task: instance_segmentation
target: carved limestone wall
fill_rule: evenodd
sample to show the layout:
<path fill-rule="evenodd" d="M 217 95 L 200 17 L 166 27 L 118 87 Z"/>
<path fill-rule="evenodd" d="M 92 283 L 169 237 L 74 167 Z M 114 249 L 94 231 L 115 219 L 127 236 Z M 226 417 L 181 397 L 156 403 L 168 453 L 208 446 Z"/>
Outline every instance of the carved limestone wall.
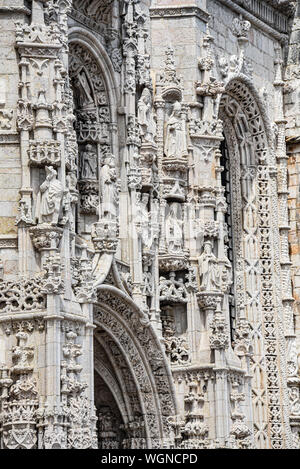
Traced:
<path fill-rule="evenodd" d="M 299 405 L 298 220 L 299 65 L 297 57 L 299 20 L 295 2 L 268 0 L 181 0 L 35 0 L 2 1 L 0 8 L 0 24 L 3 37 L 0 58 L 0 245 L 0 447 L 13 449 L 168 448 L 190 449 L 225 448 L 298 448 L 300 436 Z"/>

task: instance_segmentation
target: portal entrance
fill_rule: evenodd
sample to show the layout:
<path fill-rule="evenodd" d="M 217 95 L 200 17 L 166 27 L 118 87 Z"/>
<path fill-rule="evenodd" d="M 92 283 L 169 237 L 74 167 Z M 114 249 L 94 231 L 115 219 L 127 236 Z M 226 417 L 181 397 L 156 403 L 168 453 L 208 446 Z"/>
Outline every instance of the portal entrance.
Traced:
<path fill-rule="evenodd" d="M 278 353 L 275 346 L 275 320 L 274 287 L 276 283 L 276 267 L 273 261 L 273 254 L 278 248 L 279 238 L 276 226 L 278 214 L 276 195 L 272 190 L 272 142 L 262 103 L 252 85 L 241 79 L 234 79 L 226 85 L 226 91 L 220 99 L 219 116 L 223 122 L 225 141 L 221 148 L 222 155 L 221 163 L 224 168 L 222 179 L 228 206 L 227 220 L 229 237 L 229 254 L 232 258 L 234 277 L 233 291 L 234 303 L 231 307 L 231 318 L 233 343 L 236 335 L 235 329 L 239 326 L 241 318 L 248 321 L 251 346 L 253 350 L 246 351 L 251 358 L 252 394 L 249 398 L 252 402 L 254 425 L 254 432 L 257 448 L 266 448 L 270 446 L 269 441 L 272 415 L 268 415 L 268 409 L 272 407 L 268 401 L 268 387 L 272 388 L 272 394 L 279 393 L 279 386 L 275 389 L 269 378 L 269 373 L 276 375 L 278 371 Z M 272 347 L 269 346 L 270 328 L 272 329 Z M 270 370 L 267 365 L 272 362 Z"/>

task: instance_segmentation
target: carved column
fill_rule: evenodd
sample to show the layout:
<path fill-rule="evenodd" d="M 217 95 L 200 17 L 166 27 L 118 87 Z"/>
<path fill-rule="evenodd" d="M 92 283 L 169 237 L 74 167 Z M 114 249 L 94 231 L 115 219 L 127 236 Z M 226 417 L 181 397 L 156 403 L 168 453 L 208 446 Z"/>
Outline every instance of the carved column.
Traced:
<path fill-rule="evenodd" d="M 292 293 L 291 270 L 292 264 L 290 260 L 288 239 L 290 227 L 289 223 L 288 202 L 289 191 L 288 188 L 288 156 L 286 152 L 285 134 L 286 120 L 283 115 L 283 91 L 284 83 L 282 79 L 282 67 L 281 50 L 279 46 L 276 50 L 275 69 L 275 78 L 274 85 L 275 91 L 276 113 L 275 123 L 277 127 L 277 140 L 275 149 L 276 153 L 277 167 L 277 182 L 279 218 L 280 248 L 281 281 L 282 289 L 282 298 L 284 325 L 284 332 L 286 340 L 287 382 L 289 388 L 290 402 L 290 420 L 292 428 L 292 435 L 300 431 L 300 427 L 297 426 L 297 419 L 294 418 L 293 411 L 293 401 L 296 389 L 300 399 L 299 368 L 294 321 L 294 299 Z M 291 435 L 287 435 L 287 443 L 289 446 L 293 444 Z M 270 176 L 276 177 L 276 167 Z"/>

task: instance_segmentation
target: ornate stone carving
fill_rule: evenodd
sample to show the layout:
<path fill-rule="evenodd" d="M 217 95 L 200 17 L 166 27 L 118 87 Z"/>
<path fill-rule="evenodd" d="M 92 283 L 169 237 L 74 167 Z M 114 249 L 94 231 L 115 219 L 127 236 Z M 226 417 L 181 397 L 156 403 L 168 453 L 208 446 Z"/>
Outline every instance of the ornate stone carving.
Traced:
<path fill-rule="evenodd" d="M 182 430 L 184 437 L 181 447 L 188 449 L 201 449 L 209 447 L 209 442 L 207 438 L 209 430 L 207 425 L 204 421 L 203 409 L 204 401 L 204 395 L 198 392 L 198 383 L 195 381 L 188 384 L 189 392 L 185 394 L 184 401 L 186 408 L 186 421 Z"/>
<path fill-rule="evenodd" d="M 169 280 L 162 276 L 160 278 L 159 286 L 160 302 L 165 301 L 173 303 L 186 303 L 188 300 L 187 296 L 187 292 L 182 277 L 178 280 L 175 279 L 175 273 L 170 271 Z"/>
<path fill-rule="evenodd" d="M 216 311 L 212 320 L 210 324 L 211 333 L 210 338 L 210 347 L 213 349 L 226 349 L 229 344 L 229 340 L 227 327 L 224 316 L 221 311 Z"/>
<path fill-rule="evenodd" d="M 238 448 L 242 449 L 246 449 L 251 447 L 251 441 L 250 437 L 251 433 L 248 427 L 245 423 L 245 415 L 241 412 L 240 407 L 240 402 L 244 401 L 245 397 L 244 393 L 239 393 L 239 385 L 236 381 L 232 385 L 232 391 L 230 395 L 230 400 L 232 404 L 232 412 L 231 416 L 233 423 L 230 433 L 232 435 L 235 437 Z"/>
<path fill-rule="evenodd" d="M 0 6 L 7 21 L 2 30 L 11 30 L 9 23 L 16 19 L 15 34 L 7 34 L 1 57 L 0 96 L 0 204 L 1 210 L 0 263 L 0 447 L 54 449 L 124 448 L 298 448 L 300 443 L 298 336 L 293 292 L 298 296 L 298 271 L 289 261 L 297 262 L 297 177 L 298 111 L 297 16 L 293 23 L 286 0 L 247 0 L 207 2 L 208 13 L 195 6 L 150 6 L 150 0 L 26 0 L 30 7 Z M 157 69 L 161 57 L 158 26 L 168 17 L 164 41 L 167 45 L 174 27 L 183 43 L 168 46 L 161 71 Z M 272 47 L 283 42 L 283 32 L 289 35 L 284 76 L 280 47 Z M 222 30 L 235 37 L 235 56 L 224 41 Z M 94 367 L 100 391 L 92 389 Z M 245 52 L 250 41 L 251 61 Z M 233 24 L 224 24 L 231 16 Z"/>
<path fill-rule="evenodd" d="M 195 85 L 196 89 L 196 93 L 201 96 L 208 96 L 215 97 L 219 94 L 223 93 L 225 90 L 224 86 L 222 82 L 218 82 L 215 77 L 210 77 L 208 82 L 205 83 L 201 82 L 196 82 Z"/>
<path fill-rule="evenodd" d="M 191 120 L 189 125 L 190 133 L 191 137 L 212 136 L 218 137 L 221 138 L 222 136 L 222 121 L 218 119 L 204 120 L 196 119 L 192 119 L 194 120 Z"/>
<path fill-rule="evenodd" d="M 42 224 L 30 228 L 29 231 L 33 244 L 36 249 L 41 251 L 44 250 L 48 250 L 52 249 L 56 250 L 58 246 L 62 236 L 62 229 L 48 224 Z"/>
<path fill-rule="evenodd" d="M 28 151 L 29 160 L 31 165 L 42 166 L 47 165 L 51 165 L 52 167 L 56 166 L 60 166 L 61 162 L 61 156 L 60 143 L 54 140 L 43 140 L 39 141 L 35 140 L 30 142 L 30 145 Z"/>
<path fill-rule="evenodd" d="M 101 449 L 118 449 L 119 445 L 117 438 L 116 427 L 116 420 L 113 414 L 109 408 L 105 408 L 100 411 L 98 416 L 99 422 L 99 436 L 101 443 Z"/>
<path fill-rule="evenodd" d="M 91 180 L 96 180 L 98 179 L 97 168 L 97 157 L 96 153 L 93 149 L 92 145 L 88 144 L 85 148 L 85 151 L 82 152 L 81 159 L 81 179 L 86 180 L 86 179 Z"/>
<path fill-rule="evenodd" d="M 153 113 L 152 106 L 152 98 L 151 93 L 148 88 L 145 88 L 142 93 L 141 97 L 138 103 L 138 123 L 139 123 L 142 142 L 154 143 L 154 141 L 156 134 L 156 126 Z"/>
<path fill-rule="evenodd" d="M 101 169 L 100 177 L 101 199 L 101 212 L 103 217 L 109 219 L 115 219 L 117 214 L 118 191 L 116 185 L 117 179 L 115 165 L 112 155 L 111 155 L 105 159 L 103 165 Z"/>
<path fill-rule="evenodd" d="M 49 255 L 44 262 L 43 266 L 45 274 L 43 285 L 42 292 L 48 294 L 60 294 L 64 292 L 64 281 L 62 277 L 63 264 L 61 260 L 60 255 L 56 253 L 57 254 L 49 254 Z"/>
<path fill-rule="evenodd" d="M 163 316 L 162 320 L 163 326 L 163 330 L 164 342 L 166 349 L 166 353 L 170 360 L 171 365 L 182 365 L 186 364 L 190 362 L 190 353 L 186 338 L 182 337 L 176 336 L 176 332 L 175 328 L 174 319 L 172 316 Z"/>
<path fill-rule="evenodd" d="M 22 225 L 29 226 L 34 224 L 33 219 L 31 213 L 31 208 L 28 202 L 28 201 L 23 198 L 22 198 L 19 203 L 18 212 L 19 212 L 16 218 L 15 224 L 18 225 Z"/>
<path fill-rule="evenodd" d="M 183 228 L 182 230 L 183 222 L 181 216 L 181 209 L 180 204 L 174 202 L 170 203 L 169 212 L 166 218 L 166 241 L 169 254 L 177 254 L 182 252 L 183 246 Z"/>
<path fill-rule="evenodd" d="M 77 301 L 81 303 L 92 303 L 96 301 L 96 291 L 94 286 L 95 280 L 93 273 L 92 260 L 88 256 L 86 246 L 83 246 L 81 258 L 75 260 L 73 267 L 76 272 L 74 276 L 76 280 L 74 287 L 75 292 Z"/>
<path fill-rule="evenodd" d="M 248 39 L 248 32 L 251 26 L 251 24 L 250 22 L 246 20 L 242 20 L 238 18 L 234 18 L 232 25 L 232 31 L 233 33 L 238 39 L 243 38 Z"/>
<path fill-rule="evenodd" d="M 219 291 L 220 287 L 220 270 L 219 265 L 215 256 L 212 251 L 212 243 L 209 241 L 204 241 L 204 250 L 198 260 L 201 290 L 210 291 Z"/>
<path fill-rule="evenodd" d="M 88 18 L 92 18 L 96 23 L 102 23 L 109 24 L 110 20 L 113 0 L 102 0 L 100 2 L 93 0 L 73 0 L 73 8 Z"/>
<path fill-rule="evenodd" d="M 95 420 L 94 409 L 91 409 L 89 399 L 83 394 L 87 387 L 86 383 L 80 381 L 80 374 L 82 370 L 82 366 L 78 363 L 78 359 L 82 354 L 82 346 L 76 343 L 77 333 L 72 331 L 65 331 L 66 342 L 62 347 L 62 351 L 64 359 L 61 364 L 61 383 L 62 405 L 63 412 L 65 417 L 70 424 L 67 433 L 67 447 L 75 449 L 89 449 L 96 447 Z"/>
<path fill-rule="evenodd" d="M 30 279 L 20 279 L 19 281 L 15 281 L 0 282 L 0 307 L 1 313 L 11 312 L 44 310 L 46 307 L 46 299 L 41 290 L 43 283 L 41 275 Z"/>
<path fill-rule="evenodd" d="M 160 255 L 159 260 L 159 267 L 162 272 L 174 271 L 183 270 L 187 268 L 187 257 L 184 255 L 178 255 L 172 254 L 174 255 L 165 254 L 167 255 Z"/>
<path fill-rule="evenodd" d="M 166 158 L 181 158 L 187 156 L 186 126 L 185 120 L 182 116 L 182 112 L 181 111 L 182 107 L 180 102 L 176 101 L 173 106 L 173 110 L 171 115 L 167 122 L 166 131 L 166 135 L 165 146 L 164 150 Z"/>
<path fill-rule="evenodd" d="M 143 246 L 146 251 L 150 250 L 153 244 L 154 238 L 155 236 L 153 227 L 151 221 L 151 217 L 150 219 L 151 213 L 148 211 L 149 195 L 150 194 L 144 193 L 141 196 L 141 200 L 138 207 L 137 223 L 138 232 L 140 232 Z"/>
<path fill-rule="evenodd" d="M 99 209 L 99 185 L 98 181 L 79 181 L 80 197 L 80 212 L 87 214 L 96 214 Z"/>
<path fill-rule="evenodd" d="M 168 47 L 165 52 L 165 62 L 163 74 L 160 77 L 159 83 L 162 87 L 162 96 L 165 100 L 176 101 L 176 100 L 181 101 L 182 95 L 182 80 L 177 75 L 175 65 L 174 50 L 172 47 Z"/>
<path fill-rule="evenodd" d="M 1 387 L 7 390 L 1 403 L 1 417 L 3 440 L 4 447 L 8 449 L 33 449 L 37 447 L 36 413 L 38 406 L 38 398 L 37 394 L 36 383 L 32 376 L 33 370 L 32 360 L 34 356 L 34 347 L 27 345 L 28 335 L 25 331 L 16 333 L 17 345 L 12 348 L 12 356 L 13 364 L 9 375 L 7 370 L 1 369 Z"/>
<path fill-rule="evenodd" d="M 96 252 L 100 252 L 115 253 L 117 248 L 118 242 L 118 225 L 116 220 L 111 220 L 104 218 L 97 223 L 93 225 L 92 232 L 92 238 L 95 249 Z"/>
<path fill-rule="evenodd" d="M 14 115 L 13 110 L 10 110 L 0 109 L 0 129 L 3 130 L 8 130 L 12 128 L 12 124 L 13 116 Z"/>

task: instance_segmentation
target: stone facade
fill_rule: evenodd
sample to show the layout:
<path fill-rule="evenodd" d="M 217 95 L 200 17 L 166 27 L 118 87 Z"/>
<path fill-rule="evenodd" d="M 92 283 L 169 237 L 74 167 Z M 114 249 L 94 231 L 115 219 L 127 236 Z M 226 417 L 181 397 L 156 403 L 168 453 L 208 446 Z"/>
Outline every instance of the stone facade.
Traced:
<path fill-rule="evenodd" d="M 269 449 L 300 448 L 300 255 L 299 244 L 300 124 L 299 3 L 285 0 L 0 0 L 0 331 L 0 447 L 4 449 L 172 448 L 195 449 Z"/>

